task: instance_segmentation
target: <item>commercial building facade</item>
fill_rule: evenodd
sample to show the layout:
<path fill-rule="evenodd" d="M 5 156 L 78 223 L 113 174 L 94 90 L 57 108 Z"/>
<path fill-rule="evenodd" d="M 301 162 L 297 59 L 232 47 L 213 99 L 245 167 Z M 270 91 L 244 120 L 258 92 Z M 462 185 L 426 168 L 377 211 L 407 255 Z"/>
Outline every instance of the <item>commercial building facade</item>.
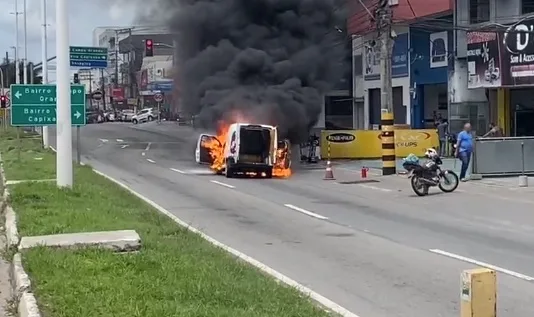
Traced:
<path fill-rule="evenodd" d="M 449 1 L 437 0 L 428 1 L 418 0 L 391 0 L 390 5 L 393 11 L 393 30 L 395 34 L 393 52 L 391 58 L 392 67 L 393 109 L 395 125 L 424 129 L 429 120 L 442 111 L 447 116 L 447 88 L 449 69 L 449 57 L 452 44 L 450 37 L 452 33 L 443 23 L 410 24 L 432 14 L 433 19 L 451 14 L 451 5 Z M 373 14 L 377 2 L 363 1 L 352 8 L 353 13 L 348 22 L 348 28 L 352 35 L 353 43 L 352 51 L 353 61 L 354 128 L 359 129 L 380 129 L 381 84 L 380 77 L 380 45 L 378 36 L 374 30 L 375 20 Z M 450 21 L 449 29 L 452 25 Z"/>
<path fill-rule="evenodd" d="M 469 15 L 458 13 L 459 21 L 463 22 L 462 27 L 470 27 L 470 31 L 460 33 L 459 52 L 466 54 L 457 56 L 464 59 L 467 66 L 467 85 L 470 91 L 484 91 L 486 96 L 489 119 L 501 126 L 506 134 L 512 136 L 534 136 L 534 128 L 532 124 L 534 118 L 534 65 L 534 18 L 532 14 L 534 10 L 534 1 L 524 0 L 499 1 L 495 0 L 462 0 L 459 4 L 466 8 Z"/>

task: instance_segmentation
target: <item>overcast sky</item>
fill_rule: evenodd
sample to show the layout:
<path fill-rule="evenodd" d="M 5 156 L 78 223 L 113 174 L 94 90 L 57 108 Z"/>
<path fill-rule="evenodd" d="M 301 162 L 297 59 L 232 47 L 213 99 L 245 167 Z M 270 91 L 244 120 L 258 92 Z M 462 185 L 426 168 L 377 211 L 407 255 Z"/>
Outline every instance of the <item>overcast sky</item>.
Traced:
<path fill-rule="evenodd" d="M 134 19 L 134 11 L 122 5 L 113 4 L 112 0 L 69 0 L 70 45 L 91 46 L 93 31 L 96 27 L 107 26 L 126 26 L 131 25 Z M 41 0 L 27 0 L 27 25 L 28 59 L 35 62 L 41 62 Z M 15 46 L 15 4 L 15 0 L 0 0 L 0 39 L 0 56 L 4 57 L 7 50 L 12 59 L 14 50 L 10 47 Z M 49 27 L 48 57 L 55 56 L 55 32 L 56 28 L 55 17 L 55 0 L 47 0 L 47 23 Z M 23 15 L 19 15 L 19 55 L 21 59 L 24 51 Z M 22 13 L 24 0 L 18 0 L 19 7 L 18 11 Z"/>

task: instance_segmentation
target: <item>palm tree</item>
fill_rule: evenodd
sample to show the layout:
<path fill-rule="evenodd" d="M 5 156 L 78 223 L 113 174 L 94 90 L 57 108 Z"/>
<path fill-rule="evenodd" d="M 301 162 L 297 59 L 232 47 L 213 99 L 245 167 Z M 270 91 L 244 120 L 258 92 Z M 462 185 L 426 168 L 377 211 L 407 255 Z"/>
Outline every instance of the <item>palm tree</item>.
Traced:
<path fill-rule="evenodd" d="M 9 88 L 11 84 L 16 84 L 16 79 L 15 75 L 16 71 L 15 62 L 7 60 L 5 57 L 4 60 L 0 67 L 3 73 L 4 79 L 3 84 L 3 88 Z M 31 81 L 32 75 L 32 71 L 33 73 L 33 84 L 41 84 L 42 80 L 41 71 L 33 71 L 34 66 L 30 61 L 27 68 L 28 70 L 28 77 Z M 19 74 L 20 82 L 23 83 L 24 75 L 24 69 L 23 64 L 24 63 L 20 62 L 19 67 Z"/>

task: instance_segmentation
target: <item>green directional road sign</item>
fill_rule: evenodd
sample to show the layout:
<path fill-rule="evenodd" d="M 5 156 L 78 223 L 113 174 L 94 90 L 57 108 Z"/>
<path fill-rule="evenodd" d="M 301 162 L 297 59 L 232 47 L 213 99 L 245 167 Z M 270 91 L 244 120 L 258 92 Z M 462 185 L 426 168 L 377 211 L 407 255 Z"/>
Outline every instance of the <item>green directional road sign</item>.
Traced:
<path fill-rule="evenodd" d="M 108 49 L 101 47 L 90 47 L 70 46 L 70 66 L 73 67 L 99 68 L 108 68 Z"/>
<path fill-rule="evenodd" d="M 11 126 L 47 126 L 56 124 L 56 108 L 57 104 L 56 93 L 56 85 L 47 85 L 33 84 L 26 85 L 18 84 L 14 84 L 10 86 L 11 102 Z M 86 125 L 85 89 L 85 85 L 71 85 L 71 115 L 72 125 L 77 126 Z"/>

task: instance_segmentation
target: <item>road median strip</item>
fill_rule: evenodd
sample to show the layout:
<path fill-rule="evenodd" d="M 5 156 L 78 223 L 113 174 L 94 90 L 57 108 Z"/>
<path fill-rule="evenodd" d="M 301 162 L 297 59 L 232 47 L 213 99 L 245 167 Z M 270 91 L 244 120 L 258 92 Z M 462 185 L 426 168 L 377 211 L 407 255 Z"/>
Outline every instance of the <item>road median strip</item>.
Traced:
<path fill-rule="evenodd" d="M 26 182 L 53 178 L 55 171 L 55 154 L 41 149 L 37 140 L 13 140 L 0 137 L 0 149 L 7 180 L 26 180 L 9 186 L 9 207 L 13 212 L 22 242 L 13 262 L 14 271 L 19 272 L 15 287 L 20 311 L 24 310 L 25 316 L 40 316 L 32 305 L 33 293 L 44 316 L 244 316 L 311 316 L 330 316 L 328 313 L 294 288 L 285 286 L 221 249 L 213 246 L 198 232 L 177 224 L 141 199 L 85 166 L 75 166 L 75 185 L 72 190 L 58 189 L 53 182 Z M 143 243 L 139 252 L 116 256 L 113 250 L 89 247 L 71 248 L 37 246 L 27 249 L 28 245 L 42 244 L 58 246 L 62 243 L 43 243 L 43 236 L 64 234 L 91 233 L 116 230 L 131 230 L 131 241 L 136 239 L 133 232 L 138 233 Z M 78 242 L 87 242 L 87 238 L 79 238 Z M 35 161 L 36 156 L 43 158 Z"/>

